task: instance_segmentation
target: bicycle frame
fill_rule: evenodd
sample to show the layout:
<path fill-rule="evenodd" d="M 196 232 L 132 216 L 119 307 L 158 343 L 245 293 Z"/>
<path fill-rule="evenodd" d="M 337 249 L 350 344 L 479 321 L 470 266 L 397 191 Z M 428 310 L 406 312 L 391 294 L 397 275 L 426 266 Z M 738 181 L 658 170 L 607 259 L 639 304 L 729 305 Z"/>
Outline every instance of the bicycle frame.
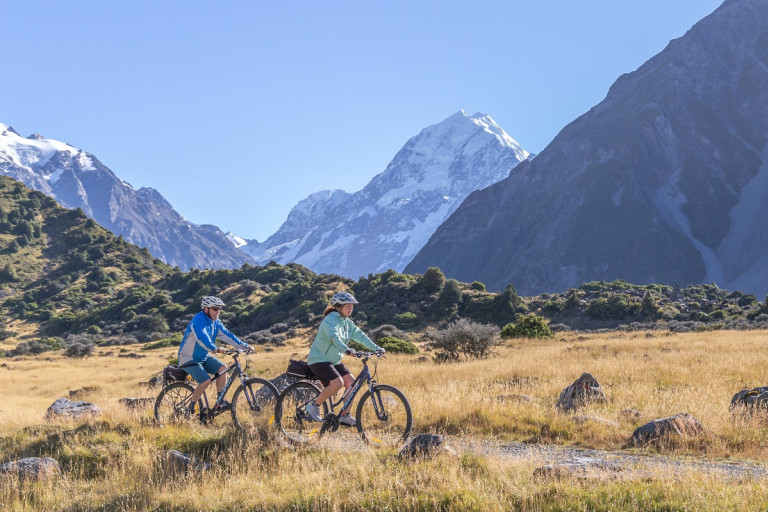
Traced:
<path fill-rule="evenodd" d="M 343 394 L 341 398 L 336 402 L 331 399 L 329 399 L 330 408 L 331 412 L 335 414 L 335 407 L 343 404 L 340 410 L 343 411 L 347 409 L 352 403 L 364 381 L 368 382 L 371 391 L 376 382 L 371 377 L 371 375 L 367 365 L 367 357 L 363 362 L 364 367 L 360 374 L 356 377 L 347 393 Z"/>
<path fill-rule="evenodd" d="M 230 354 L 233 358 L 233 363 L 227 367 L 223 373 L 217 374 L 211 379 L 214 380 L 222 375 L 232 374 L 227 377 L 226 382 L 221 392 L 217 394 L 217 398 L 213 405 L 213 409 L 209 406 L 207 393 L 203 393 L 200 398 L 204 403 L 209 415 L 213 417 L 217 416 L 225 411 L 220 408 L 215 408 L 221 403 L 237 377 L 239 377 L 242 385 L 246 384 L 245 383 L 244 373 L 240 365 L 238 358 L 239 353 Z M 252 398 L 246 394 L 246 399 L 252 407 Z"/>
<path fill-rule="evenodd" d="M 375 390 L 376 382 L 372 377 L 367 364 L 369 356 L 365 356 L 362 360 L 363 365 L 363 369 L 360 373 L 354 380 L 348 392 L 346 393 L 336 402 L 331 399 L 327 400 L 330 405 L 330 412 L 335 415 L 335 408 L 342 404 L 340 411 L 345 411 L 350 407 L 361 387 L 363 382 L 367 382 L 370 391 L 375 413 L 380 420 L 384 421 L 388 418 L 381 412 L 385 409 L 380 405 L 380 397 L 377 401 Z"/>

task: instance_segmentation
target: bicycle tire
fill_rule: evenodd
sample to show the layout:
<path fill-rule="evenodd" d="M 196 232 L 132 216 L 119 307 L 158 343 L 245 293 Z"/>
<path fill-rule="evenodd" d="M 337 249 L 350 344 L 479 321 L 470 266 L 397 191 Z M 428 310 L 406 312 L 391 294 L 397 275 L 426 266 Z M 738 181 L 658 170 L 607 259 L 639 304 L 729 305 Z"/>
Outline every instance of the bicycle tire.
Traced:
<path fill-rule="evenodd" d="M 325 431 L 323 423 L 314 422 L 308 416 L 304 408 L 306 404 L 320 394 L 321 390 L 309 382 L 299 381 L 288 386 L 280 393 L 275 409 L 275 424 L 282 437 L 291 444 L 296 446 L 310 444 L 316 442 L 321 438 Z M 322 405 L 323 414 L 324 418 L 329 410 L 327 402 Z"/>
<path fill-rule="evenodd" d="M 411 432 L 413 419 L 410 404 L 402 392 L 393 386 L 383 384 L 374 386 L 372 395 L 371 390 L 366 391 L 358 403 L 356 414 L 357 429 L 363 440 L 370 446 L 385 447 L 395 447 L 407 440 Z M 378 415 L 374 406 L 374 398 L 379 410 Z"/>
<path fill-rule="evenodd" d="M 262 378 L 254 377 L 247 380 L 237 388 L 233 396 L 231 404 L 231 411 L 233 423 L 239 430 L 243 431 L 268 427 L 274 420 L 274 413 L 278 395 L 277 388 L 268 380 Z"/>
<path fill-rule="evenodd" d="M 167 425 L 185 423 L 192 419 L 198 418 L 197 415 L 190 415 L 188 411 L 189 400 L 194 392 L 194 388 L 190 385 L 184 382 L 176 382 L 170 384 L 162 389 L 155 402 L 154 411 L 154 417 L 159 427 L 161 428 Z M 201 410 L 202 406 L 202 401 L 198 400 L 197 411 Z"/>

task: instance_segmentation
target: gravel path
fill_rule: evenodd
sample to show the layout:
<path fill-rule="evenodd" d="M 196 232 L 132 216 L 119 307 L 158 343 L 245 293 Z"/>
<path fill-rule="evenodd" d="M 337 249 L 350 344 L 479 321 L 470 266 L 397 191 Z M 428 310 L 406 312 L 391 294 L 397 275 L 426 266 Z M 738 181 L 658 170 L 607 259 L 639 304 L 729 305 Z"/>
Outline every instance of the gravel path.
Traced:
<path fill-rule="evenodd" d="M 677 476 L 692 472 L 699 472 L 719 476 L 737 478 L 768 478 L 768 464 L 743 461 L 709 460 L 689 457 L 672 457 L 654 454 L 639 454 L 621 450 L 613 451 L 577 448 L 551 445 L 515 443 L 481 440 L 474 440 L 454 438 L 446 438 L 446 444 L 460 452 L 467 451 L 490 457 L 509 459 L 541 460 L 544 465 L 569 464 L 575 462 L 582 462 L 589 466 L 616 472 L 627 471 L 645 473 L 663 473 Z M 602 461 L 606 464 L 594 464 Z"/>

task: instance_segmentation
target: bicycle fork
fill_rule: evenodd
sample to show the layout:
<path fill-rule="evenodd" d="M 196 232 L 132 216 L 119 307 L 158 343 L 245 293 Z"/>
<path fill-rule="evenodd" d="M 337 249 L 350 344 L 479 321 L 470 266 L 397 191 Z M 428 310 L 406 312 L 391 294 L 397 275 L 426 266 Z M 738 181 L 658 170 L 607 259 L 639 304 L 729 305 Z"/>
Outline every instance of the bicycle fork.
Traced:
<path fill-rule="evenodd" d="M 381 421 L 388 421 L 389 417 L 385 409 L 385 407 L 381 397 L 381 392 L 375 388 L 375 383 L 370 386 L 371 390 L 371 399 L 377 418 Z"/>

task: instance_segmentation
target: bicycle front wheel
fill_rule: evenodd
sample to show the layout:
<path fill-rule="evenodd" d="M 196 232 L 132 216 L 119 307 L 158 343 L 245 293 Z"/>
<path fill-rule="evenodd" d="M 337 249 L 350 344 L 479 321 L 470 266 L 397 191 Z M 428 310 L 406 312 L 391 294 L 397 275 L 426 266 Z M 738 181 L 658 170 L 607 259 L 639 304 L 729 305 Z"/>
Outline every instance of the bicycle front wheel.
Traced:
<path fill-rule="evenodd" d="M 274 419 L 274 414 L 278 393 L 277 388 L 268 380 L 261 378 L 250 378 L 236 390 L 233 396 L 231 412 L 233 421 L 236 427 L 241 430 L 260 429 L 268 427 Z"/>
<path fill-rule="evenodd" d="M 286 387 L 279 395 L 275 409 L 275 422 L 280 433 L 288 442 L 294 445 L 303 445 L 317 441 L 324 433 L 323 423 L 313 422 L 305 408 L 307 404 L 315 399 L 320 394 L 320 390 L 311 383 L 300 381 Z M 328 406 L 326 402 L 322 406 L 323 418 L 328 412 Z"/>
<path fill-rule="evenodd" d="M 167 425 L 183 423 L 193 419 L 197 418 L 196 414 L 202 407 L 202 402 L 198 401 L 195 413 L 190 413 L 189 409 L 190 401 L 194 388 L 190 385 L 183 382 L 176 382 L 165 387 L 160 393 L 155 401 L 154 414 L 158 426 L 162 428 Z"/>
<path fill-rule="evenodd" d="M 412 414 L 410 405 L 403 393 L 393 386 L 385 385 L 377 385 L 373 388 L 373 392 L 367 391 L 359 401 L 356 413 L 357 428 L 363 440 L 371 446 L 388 447 L 394 447 L 406 440 L 410 434 L 412 426 Z"/>

